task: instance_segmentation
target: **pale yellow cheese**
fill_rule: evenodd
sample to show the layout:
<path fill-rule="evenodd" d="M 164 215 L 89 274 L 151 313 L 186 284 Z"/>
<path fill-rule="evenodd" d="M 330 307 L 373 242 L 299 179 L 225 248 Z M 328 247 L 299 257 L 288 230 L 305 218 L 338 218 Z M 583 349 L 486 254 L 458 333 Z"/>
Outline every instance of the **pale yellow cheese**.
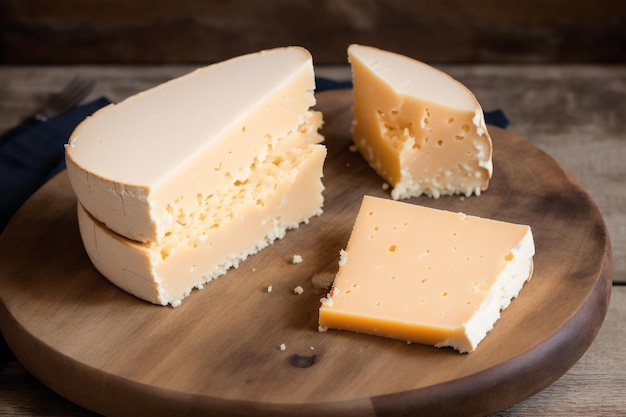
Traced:
<path fill-rule="evenodd" d="M 312 216 L 321 214 L 323 184 L 320 179 L 327 148 L 316 143 L 320 138 L 317 132 L 322 117 L 315 113 L 309 123 L 282 140 L 264 162 L 255 167 L 248 179 L 214 194 L 208 201 L 208 209 L 199 216 L 192 216 L 186 227 L 165 236 L 160 243 L 142 243 L 128 239 L 113 232 L 89 214 L 79 202 L 78 209 L 79 225 L 85 248 L 92 262 L 101 273 L 117 286 L 142 299 L 157 304 L 178 306 L 193 288 L 202 288 L 204 284 L 221 275 L 247 257 L 282 237 L 288 229 L 296 228 Z"/>
<path fill-rule="evenodd" d="M 530 227 L 522 225 L 487 219 L 385 199 L 365 195 L 346 249 L 342 251 L 339 269 L 328 297 L 323 299 L 319 314 L 319 330 L 342 329 L 441 347 L 449 346 L 461 352 L 473 352 L 499 318 L 501 313 L 518 294 L 532 273 L 534 243 Z"/>
<path fill-rule="evenodd" d="M 284 137 L 304 122 L 309 108 L 314 105 L 314 76 L 311 54 L 301 47 L 285 47 L 245 55 L 199 69 L 103 108 L 80 124 L 71 136 L 66 151 L 67 169 L 72 186 L 83 207 L 94 217 L 118 234 L 142 242 L 160 242 L 165 235 L 185 227 L 194 213 L 205 210 L 205 200 L 234 182 L 246 180 L 255 165 L 264 160 L 270 150 Z"/>
<path fill-rule="evenodd" d="M 243 260 L 285 235 L 286 231 L 322 213 L 323 199 L 322 169 L 326 153 L 319 130 L 323 122 L 321 112 L 313 111 L 315 83 L 311 56 L 304 48 L 286 47 L 242 56 L 197 70 L 100 110 L 77 127 L 65 150 L 70 181 L 78 199 L 78 220 L 84 246 L 93 264 L 112 283 L 137 297 L 156 304 L 177 306 L 190 292 L 238 265 Z"/>
<path fill-rule="evenodd" d="M 405 56 L 363 45 L 351 45 L 347 50 L 353 73 L 354 119 L 352 131 L 355 145 L 366 160 L 393 188 L 391 195 L 394 199 L 403 199 L 424 194 L 436 198 L 441 195 L 462 194 L 466 196 L 477 195 L 487 189 L 492 173 L 492 143 L 484 121 L 482 109 L 475 97 L 466 87 L 443 72 L 423 63 Z"/>

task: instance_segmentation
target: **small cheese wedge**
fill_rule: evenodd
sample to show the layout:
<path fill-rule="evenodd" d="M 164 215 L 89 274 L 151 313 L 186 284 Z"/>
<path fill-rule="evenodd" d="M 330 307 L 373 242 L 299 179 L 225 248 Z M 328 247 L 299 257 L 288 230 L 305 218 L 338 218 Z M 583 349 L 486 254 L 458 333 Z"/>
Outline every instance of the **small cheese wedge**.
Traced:
<path fill-rule="evenodd" d="M 208 209 L 199 216 L 191 216 L 185 229 L 178 229 L 164 237 L 160 243 L 145 243 L 134 241 L 113 232 L 95 218 L 79 203 L 78 208 L 79 227 L 86 251 L 95 267 L 116 286 L 142 299 L 156 304 L 178 306 L 191 291 L 218 277 L 247 257 L 283 237 L 288 229 L 297 228 L 301 222 L 307 222 L 310 217 L 321 214 L 323 184 L 321 178 L 327 148 L 315 143 L 319 138 L 317 130 L 321 117 L 314 117 L 310 126 L 305 125 L 281 141 L 264 162 L 256 166 L 247 180 L 215 193 L 208 201 Z"/>
<path fill-rule="evenodd" d="M 367 46 L 351 45 L 347 50 L 353 73 L 354 119 L 352 131 L 355 145 L 373 169 L 393 187 L 391 195 L 394 200 L 403 199 L 424 194 L 436 198 L 442 195 L 462 194 L 466 196 L 477 195 L 487 189 L 492 173 L 492 143 L 486 127 L 481 107 L 475 97 L 466 87 L 443 72 L 409 57 Z"/>
<path fill-rule="evenodd" d="M 365 195 L 346 249 L 341 255 L 339 269 L 330 293 L 323 299 L 319 312 L 319 330 L 343 329 L 440 347 L 451 347 L 463 353 L 474 351 L 499 318 L 501 310 L 506 309 L 531 276 L 535 249 L 530 227 L 410 204 Z"/>
<path fill-rule="evenodd" d="M 78 126 L 70 137 L 66 152 L 67 169 L 72 186 L 83 207 L 96 219 L 121 236 L 143 242 L 161 242 L 166 235 L 184 227 L 193 215 L 206 209 L 205 199 L 238 181 L 246 181 L 254 166 L 263 161 L 279 140 L 302 125 L 311 106 L 315 105 L 313 68 L 311 54 L 301 47 L 284 47 L 245 55 L 199 69 L 101 109 Z"/>

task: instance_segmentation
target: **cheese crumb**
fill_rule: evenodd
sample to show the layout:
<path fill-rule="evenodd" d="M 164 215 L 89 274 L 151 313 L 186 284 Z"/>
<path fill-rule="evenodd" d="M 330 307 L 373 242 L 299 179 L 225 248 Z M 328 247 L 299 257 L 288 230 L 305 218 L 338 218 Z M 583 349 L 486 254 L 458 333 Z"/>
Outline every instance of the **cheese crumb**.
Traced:
<path fill-rule="evenodd" d="M 320 302 L 330 307 L 334 306 L 333 305 L 333 302 L 331 294 L 330 293 L 325 297 L 320 299 Z"/>
<path fill-rule="evenodd" d="M 303 293 L 304 291 L 302 287 L 300 286 L 296 286 L 298 287 L 295 287 L 293 291 L 295 291 L 293 292 L 299 295 Z"/>
<path fill-rule="evenodd" d="M 283 343 L 279 345 L 279 349 L 282 351 L 285 351 L 286 349 L 286 345 Z"/>
<path fill-rule="evenodd" d="M 272 289 L 272 285 L 269 285 L 267 288 L 267 292 L 270 293 L 271 293 L 273 288 Z"/>
<path fill-rule="evenodd" d="M 384 190 L 388 190 L 390 186 L 388 183 L 383 183 L 382 185 L 382 189 Z"/>
<path fill-rule="evenodd" d="M 341 249 L 340 251 L 340 255 L 339 266 L 343 266 L 347 262 L 348 252 L 345 250 Z"/>
<path fill-rule="evenodd" d="M 354 145 L 349 146 L 350 153 L 351 152 L 356 153 L 358 150 L 357 146 L 353 144 Z"/>
<path fill-rule="evenodd" d="M 293 264 L 298 264 L 304 261 L 301 255 L 294 255 L 292 261 Z"/>

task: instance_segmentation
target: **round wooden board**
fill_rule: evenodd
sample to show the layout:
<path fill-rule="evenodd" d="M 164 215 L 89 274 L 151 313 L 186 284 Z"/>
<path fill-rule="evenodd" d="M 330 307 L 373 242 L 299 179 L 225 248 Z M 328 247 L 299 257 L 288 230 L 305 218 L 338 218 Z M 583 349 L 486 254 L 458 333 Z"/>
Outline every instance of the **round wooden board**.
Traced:
<path fill-rule="evenodd" d="M 479 197 L 414 198 L 411 203 L 531 225 L 536 242 L 535 273 L 474 353 L 469 354 L 348 332 L 317 332 L 318 300 L 325 294 L 312 284 L 312 276 L 323 271 L 336 272 L 339 250 L 345 247 L 363 194 L 388 197 L 380 178 L 350 149 L 351 99 L 349 90 L 318 94 L 319 108 L 326 114 L 324 132 L 329 152 L 325 170 L 325 213 L 296 230 L 191 296 L 178 308 L 154 306 L 120 291 L 95 271 L 84 251 L 77 228 L 75 198 L 64 172 L 47 184 L 24 205 L 0 238 L 0 325 L 7 341 L 22 364 L 42 382 L 70 400 L 102 414 L 119 416 L 216 415 L 242 416 L 323 415 L 363 416 L 420 415 L 482 415 L 502 409 L 531 396 L 556 380 L 576 362 L 592 342 L 606 314 L 611 284 L 610 242 L 601 215 L 581 185 L 554 160 L 526 140 L 508 131 L 489 127 L 494 143 L 494 174 L 489 190 Z M 290 262 L 296 253 L 304 259 L 299 265 Z M 298 296 L 292 289 L 301 285 L 305 292 Z"/>

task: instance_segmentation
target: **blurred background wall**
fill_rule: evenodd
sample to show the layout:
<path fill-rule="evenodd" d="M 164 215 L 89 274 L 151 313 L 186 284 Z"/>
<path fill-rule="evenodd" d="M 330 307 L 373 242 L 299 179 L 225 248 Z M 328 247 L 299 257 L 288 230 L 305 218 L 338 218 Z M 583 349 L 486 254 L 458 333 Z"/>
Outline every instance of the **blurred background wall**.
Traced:
<path fill-rule="evenodd" d="M 407 54 L 428 62 L 587 62 L 626 63 L 626 0 L 413 0 L 104 0 L 0 0 L 0 64 L 151 63 L 207 63 L 274 46 L 301 45 L 309 49 L 317 63 L 346 63 L 346 46 L 351 43 L 363 43 Z"/>

